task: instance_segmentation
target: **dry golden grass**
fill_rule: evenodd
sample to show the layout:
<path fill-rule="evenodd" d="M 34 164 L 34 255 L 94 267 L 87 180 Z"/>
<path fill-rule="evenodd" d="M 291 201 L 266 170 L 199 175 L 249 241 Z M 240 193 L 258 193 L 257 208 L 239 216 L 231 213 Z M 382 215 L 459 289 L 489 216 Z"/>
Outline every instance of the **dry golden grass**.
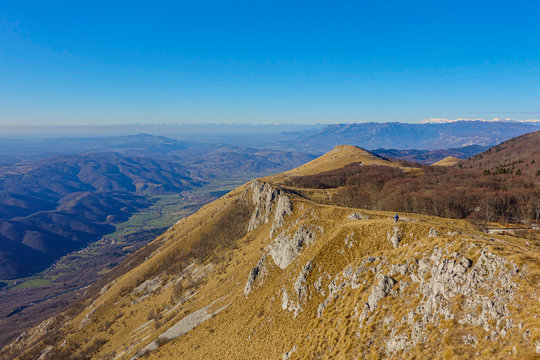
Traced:
<path fill-rule="evenodd" d="M 265 281 L 261 286 L 256 282 L 251 293 L 246 297 L 243 292 L 248 276 L 272 241 L 269 235 L 272 222 L 264 224 L 244 235 L 226 248 L 218 247 L 206 254 L 204 259 L 192 258 L 176 267 L 170 264 L 172 259 L 185 259 L 182 254 L 197 244 L 213 225 L 227 218 L 228 208 L 236 201 L 252 197 L 246 184 L 179 222 L 156 240 L 161 245 L 145 262 L 117 279 L 112 286 L 83 312 L 66 323 L 60 341 L 82 349 L 99 339 L 91 358 L 102 359 L 113 355 L 127 360 L 181 319 L 210 304 L 210 313 L 224 307 L 222 311 L 182 336 L 149 353 L 148 359 L 280 359 L 296 345 L 290 359 L 376 359 L 385 358 L 428 359 L 435 358 L 456 359 L 471 358 L 498 359 L 534 357 L 533 343 L 540 340 L 540 304 L 538 297 L 540 290 L 540 248 L 535 245 L 524 247 L 524 239 L 500 235 L 486 236 L 466 221 L 411 214 L 399 214 L 403 220 L 394 225 L 391 212 L 357 210 L 369 216 L 370 220 L 349 220 L 348 216 L 356 209 L 321 204 L 327 195 L 324 190 L 292 189 L 293 214 L 287 216 L 281 231 L 291 234 L 300 227 L 318 229 L 316 240 L 304 249 L 288 267 L 282 270 L 267 256 Z M 455 319 L 426 324 L 427 340 L 414 346 L 410 351 L 387 354 L 384 350 L 388 337 L 393 330 L 406 331 L 406 326 L 394 328 L 382 321 L 387 315 L 400 320 L 419 304 L 418 284 L 412 282 L 403 292 L 403 296 L 389 296 L 380 302 L 371 323 L 361 326 L 358 316 L 367 300 L 376 275 L 369 271 L 363 274 L 358 288 L 345 287 L 336 298 L 330 298 L 321 318 L 317 317 L 318 305 L 327 298 L 330 284 L 334 279 L 342 279 L 343 270 L 348 266 L 358 267 L 366 257 L 382 257 L 371 266 L 410 263 L 432 252 L 435 246 L 461 253 L 476 262 L 479 248 L 485 248 L 516 263 L 526 276 L 514 278 L 517 291 L 514 303 L 507 305 L 516 325 L 523 322 L 522 331 L 515 327 L 502 339 L 496 341 L 486 340 L 487 333 L 482 328 L 458 325 Z M 356 147 L 342 147 L 291 172 L 293 174 L 328 170 L 355 161 L 368 161 L 369 154 Z M 294 284 L 303 267 L 309 260 L 314 267 L 307 277 L 308 296 L 296 318 L 293 312 L 282 309 L 283 291 L 296 303 Z M 133 290 L 142 283 L 160 275 L 162 279 L 162 287 L 142 300 Z M 386 237 L 398 225 L 402 234 L 400 245 L 395 249 Z M 452 299 L 453 310 L 459 315 L 463 310 L 462 297 Z M 478 340 L 476 347 L 464 344 L 461 337 L 474 334 Z M 315 291 L 315 282 L 320 278 L 325 295 Z M 441 236 L 427 237 L 431 228 L 436 228 Z M 393 277 L 398 281 L 407 277 L 396 273 Z M 524 329 L 529 329 L 529 338 L 523 338 Z M 280 182 L 281 177 L 275 176 L 267 179 Z M 85 326 L 80 325 L 87 316 L 89 320 Z M 457 236 L 446 234 L 458 230 Z"/>
<path fill-rule="evenodd" d="M 449 156 L 432 164 L 430 165 L 439 166 L 452 166 L 457 164 L 463 160 L 452 156 Z"/>
<path fill-rule="evenodd" d="M 311 175 L 323 172 L 342 168 L 348 164 L 360 162 L 365 165 L 375 165 L 398 166 L 398 164 L 391 161 L 382 159 L 363 149 L 362 148 L 350 145 L 339 145 L 329 152 L 299 167 L 283 173 L 270 176 L 263 178 L 262 180 L 275 183 L 281 183 L 288 177 L 292 176 Z"/>

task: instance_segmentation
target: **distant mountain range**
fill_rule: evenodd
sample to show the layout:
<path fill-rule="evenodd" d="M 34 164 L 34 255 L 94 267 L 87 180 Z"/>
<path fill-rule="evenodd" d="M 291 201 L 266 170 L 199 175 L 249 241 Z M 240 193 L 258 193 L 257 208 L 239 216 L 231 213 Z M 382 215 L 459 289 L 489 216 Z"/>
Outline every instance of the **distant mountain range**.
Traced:
<path fill-rule="evenodd" d="M 343 144 L 355 145 L 367 149 L 375 149 L 384 148 L 430 150 L 456 148 L 473 145 L 488 146 L 495 145 L 510 138 L 538 130 L 538 125 L 509 122 L 457 121 L 449 123 L 437 123 L 413 124 L 393 122 L 385 123 L 366 123 L 330 125 L 318 131 L 301 136 L 293 141 L 282 141 L 281 146 L 293 148 L 297 150 L 317 154 L 328 151 L 338 145 Z"/>

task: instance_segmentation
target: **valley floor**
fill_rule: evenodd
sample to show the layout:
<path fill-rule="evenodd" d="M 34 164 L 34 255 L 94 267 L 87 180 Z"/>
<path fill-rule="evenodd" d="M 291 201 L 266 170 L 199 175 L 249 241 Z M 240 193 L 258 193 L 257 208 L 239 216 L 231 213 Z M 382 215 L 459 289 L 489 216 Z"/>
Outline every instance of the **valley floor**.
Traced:
<path fill-rule="evenodd" d="M 71 253 L 58 260 L 46 270 L 36 275 L 14 280 L 0 280 L 0 284 L 5 284 L 0 291 L 0 347 L 10 342 L 24 330 L 33 326 L 63 310 L 71 303 L 84 295 L 86 288 L 105 275 L 129 255 L 163 233 L 167 228 L 183 218 L 192 214 L 205 204 L 212 201 L 246 181 L 245 177 L 240 178 L 216 179 L 202 187 L 176 195 L 155 196 L 155 203 L 149 208 L 134 214 L 126 221 L 115 225 L 117 230 L 82 249 Z"/>

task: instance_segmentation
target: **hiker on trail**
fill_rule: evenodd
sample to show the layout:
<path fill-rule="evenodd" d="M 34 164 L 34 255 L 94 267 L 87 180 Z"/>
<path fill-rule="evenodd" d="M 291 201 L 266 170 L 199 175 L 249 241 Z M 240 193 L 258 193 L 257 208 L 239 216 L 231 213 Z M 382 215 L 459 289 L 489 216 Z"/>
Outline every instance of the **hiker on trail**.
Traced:
<path fill-rule="evenodd" d="M 397 223 L 399 219 L 399 217 L 397 213 L 396 214 L 394 218 L 395 219 L 395 223 Z"/>

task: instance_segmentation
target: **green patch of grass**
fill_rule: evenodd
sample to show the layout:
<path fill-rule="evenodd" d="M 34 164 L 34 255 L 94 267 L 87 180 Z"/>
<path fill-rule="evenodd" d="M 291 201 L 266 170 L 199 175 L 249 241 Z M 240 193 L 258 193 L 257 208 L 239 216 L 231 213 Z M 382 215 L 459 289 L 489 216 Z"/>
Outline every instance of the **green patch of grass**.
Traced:
<path fill-rule="evenodd" d="M 29 288 L 36 287 L 42 287 L 47 286 L 51 284 L 49 280 L 38 278 L 30 278 L 32 279 L 24 280 L 22 281 L 13 286 L 11 289 L 14 290 Z"/>
<path fill-rule="evenodd" d="M 116 229 L 115 232 L 105 236 L 107 238 L 116 238 L 120 236 L 134 233 L 141 231 L 169 227 L 181 219 L 194 213 L 201 206 L 208 202 L 208 198 L 212 200 L 223 195 L 251 179 L 253 174 L 248 174 L 240 178 L 217 179 L 211 181 L 202 187 L 192 190 L 187 193 L 175 195 L 156 195 L 151 197 L 154 201 L 153 205 L 148 208 L 134 214 L 126 221 L 115 225 Z"/>

